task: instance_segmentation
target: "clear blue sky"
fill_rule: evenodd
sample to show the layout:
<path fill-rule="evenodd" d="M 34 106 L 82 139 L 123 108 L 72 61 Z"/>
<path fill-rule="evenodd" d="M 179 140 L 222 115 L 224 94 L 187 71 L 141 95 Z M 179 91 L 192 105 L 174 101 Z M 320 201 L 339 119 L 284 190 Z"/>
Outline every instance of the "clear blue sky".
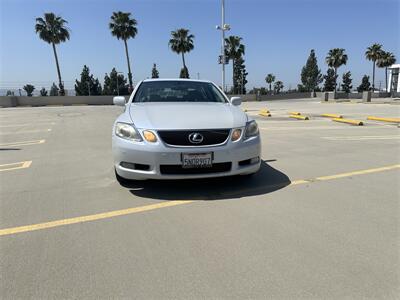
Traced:
<path fill-rule="evenodd" d="M 192 78 L 196 78 L 199 72 L 202 79 L 209 79 L 220 83 L 220 66 L 216 63 L 220 50 L 220 32 L 215 29 L 215 25 L 220 23 L 220 0 L 120 0 L 116 1 L 96 0 L 31 0 L 1 0 L 0 41 L 0 88 L 18 87 L 31 82 L 39 89 L 58 79 L 51 46 L 38 38 L 34 31 L 35 18 L 46 12 L 53 12 L 68 20 L 71 33 L 71 40 L 57 47 L 63 79 L 67 88 L 73 87 L 74 80 L 78 78 L 84 64 L 88 65 L 91 71 L 102 83 L 105 73 L 116 67 L 118 71 L 127 72 L 123 42 L 111 36 L 108 25 L 112 11 L 130 11 L 138 22 L 138 36 L 128 42 L 135 82 L 150 76 L 153 62 L 157 64 L 161 77 L 176 77 L 181 67 L 181 58 L 169 50 L 168 45 L 171 30 L 182 27 L 188 28 L 195 36 L 195 49 L 185 57 Z M 248 72 L 249 87 L 266 85 L 264 79 L 267 73 L 271 73 L 284 82 L 285 88 L 296 87 L 300 80 L 300 71 L 313 47 L 316 51 L 320 68 L 325 74 L 326 68 L 324 59 L 329 49 L 336 47 L 345 48 L 349 58 L 348 64 L 339 69 L 339 75 L 349 70 L 353 73 L 353 85 L 358 85 L 363 74 L 372 74 L 372 64 L 364 59 L 365 48 L 375 42 L 383 44 L 385 50 L 392 51 L 400 61 L 400 0 L 339 0 L 335 1 L 315 0 L 285 0 L 281 1 L 257 0 L 226 0 L 226 20 L 231 26 L 230 34 L 241 36 L 246 47 L 245 59 Z M 384 80 L 384 70 L 378 70 L 377 81 Z M 231 84 L 231 66 L 227 71 L 227 83 Z"/>

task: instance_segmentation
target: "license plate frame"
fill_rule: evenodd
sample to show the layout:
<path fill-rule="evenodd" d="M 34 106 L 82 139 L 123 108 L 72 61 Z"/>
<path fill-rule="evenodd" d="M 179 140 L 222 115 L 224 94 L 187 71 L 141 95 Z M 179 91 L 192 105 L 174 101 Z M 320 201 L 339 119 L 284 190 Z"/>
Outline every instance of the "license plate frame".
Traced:
<path fill-rule="evenodd" d="M 214 156 L 213 152 L 203 152 L 199 153 L 181 153 L 181 156 L 182 168 L 186 169 L 205 168 L 211 168 L 213 162 Z"/>

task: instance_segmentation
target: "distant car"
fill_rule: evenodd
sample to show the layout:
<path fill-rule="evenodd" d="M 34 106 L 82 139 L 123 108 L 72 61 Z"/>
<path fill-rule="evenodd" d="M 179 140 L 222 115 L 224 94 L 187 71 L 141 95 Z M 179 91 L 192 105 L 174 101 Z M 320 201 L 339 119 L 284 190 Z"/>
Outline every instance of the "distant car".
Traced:
<path fill-rule="evenodd" d="M 139 82 L 126 104 L 125 97 L 114 97 L 113 101 L 115 105 L 125 106 L 125 110 L 114 123 L 112 137 L 112 146 L 116 176 L 119 181 L 150 179 L 181 179 L 215 177 L 234 175 L 249 175 L 257 172 L 260 167 L 260 156 L 261 146 L 259 132 L 257 123 L 253 120 L 238 107 L 241 103 L 240 97 L 234 97 L 229 100 L 221 90 L 214 84 L 208 81 L 181 79 L 152 79 Z"/>

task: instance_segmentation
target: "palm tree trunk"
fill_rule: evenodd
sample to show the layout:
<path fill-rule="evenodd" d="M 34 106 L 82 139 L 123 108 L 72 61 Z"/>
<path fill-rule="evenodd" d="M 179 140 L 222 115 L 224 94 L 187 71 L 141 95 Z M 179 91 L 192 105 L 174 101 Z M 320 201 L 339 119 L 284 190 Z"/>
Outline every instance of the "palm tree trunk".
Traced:
<path fill-rule="evenodd" d="M 375 84 L 374 86 L 375 80 L 375 60 L 373 60 L 373 80 L 372 89 L 373 93 L 375 89 Z"/>
<path fill-rule="evenodd" d="M 62 82 L 60 68 L 57 54 L 55 45 L 56 44 L 52 43 L 53 50 L 55 58 L 57 70 L 59 82 L 59 87 L 60 89 L 59 94 L 62 96 L 66 95 L 65 94 L 64 87 Z"/>
<path fill-rule="evenodd" d="M 233 88 L 232 90 L 234 94 L 236 94 L 235 85 L 236 87 L 235 82 L 235 59 L 232 59 L 232 76 L 233 84 Z"/>
<path fill-rule="evenodd" d="M 124 38 L 124 42 L 126 55 L 128 67 L 128 76 L 130 89 L 132 92 L 133 86 L 132 75 L 131 70 L 129 56 L 127 43 L 125 39 Z"/>
<path fill-rule="evenodd" d="M 186 66 L 185 63 L 184 52 L 181 52 L 182 56 L 183 67 L 185 70 Z"/>
<path fill-rule="evenodd" d="M 337 69 L 335 66 L 334 71 L 335 86 L 334 90 L 336 93 L 337 89 Z"/>

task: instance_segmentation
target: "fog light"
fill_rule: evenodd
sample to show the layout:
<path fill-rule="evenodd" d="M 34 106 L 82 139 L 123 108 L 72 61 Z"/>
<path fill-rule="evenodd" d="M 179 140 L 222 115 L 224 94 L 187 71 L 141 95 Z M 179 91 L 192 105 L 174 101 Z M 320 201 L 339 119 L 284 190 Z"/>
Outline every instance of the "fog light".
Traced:
<path fill-rule="evenodd" d="M 241 136 L 242 130 L 240 129 L 234 129 L 232 133 L 232 135 L 231 140 L 233 141 L 237 141 Z"/>
<path fill-rule="evenodd" d="M 259 157 L 253 157 L 255 158 L 251 158 L 250 163 L 253 164 L 258 163 L 260 161 Z"/>
<path fill-rule="evenodd" d="M 124 168 L 131 169 L 135 169 L 135 164 L 133 163 L 125 162 L 121 162 L 120 165 L 121 166 Z"/>
<path fill-rule="evenodd" d="M 153 143 L 157 141 L 157 139 L 156 135 L 152 132 L 148 130 L 144 130 L 143 133 L 143 135 L 146 141 Z"/>

